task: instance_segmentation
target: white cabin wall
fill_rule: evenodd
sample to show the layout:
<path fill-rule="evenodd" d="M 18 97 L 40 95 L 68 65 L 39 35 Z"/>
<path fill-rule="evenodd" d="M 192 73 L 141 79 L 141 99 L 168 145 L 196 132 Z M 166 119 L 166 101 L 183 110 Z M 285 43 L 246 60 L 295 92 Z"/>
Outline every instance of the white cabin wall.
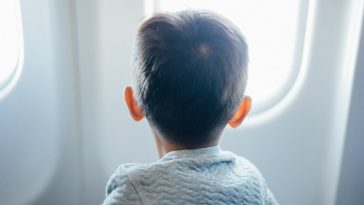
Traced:
<path fill-rule="evenodd" d="M 0 101 L 0 161 L 1 165 L 0 178 L 0 192 L 1 204 L 13 205 L 26 204 L 79 204 L 79 186 L 80 182 L 78 142 L 76 98 L 74 94 L 77 87 L 75 80 L 75 66 L 74 62 L 76 58 L 73 45 L 73 25 L 71 17 L 72 8 L 71 1 L 36 0 L 28 1 L 20 1 L 24 36 L 24 67 L 19 80 L 13 90 Z"/>
<path fill-rule="evenodd" d="M 52 31 L 51 36 L 55 72 L 54 79 L 57 87 L 59 120 L 60 122 L 60 128 L 58 132 L 60 140 L 59 146 L 60 150 L 58 165 L 54 175 L 48 186 L 44 191 L 42 195 L 37 198 L 32 204 L 36 205 L 47 204 L 61 205 L 66 204 L 80 204 L 83 196 L 81 188 L 83 183 L 82 174 L 82 164 L 81 153 L 82 149 L 79 116 L 80 118 L 79 107 L 78 63 L 77 44 L 77 38 L 76 34 L 77 24 L 75 20 L 76 8 L 73 0 L 65 0 L 61 1 L 55 0 L 48 0 L 49 9 L 49 17 L 51 21 L 49 28 Z"/>
<path fill-rule="evenodd" d="M 345 144 L 342 161 L 341 168 L 340 178 L 336 200 L 336 205 L 344 205 L 348 204 L 353 205 L 360 205 L 364 204 L 364 197 L 363 193 L 364 187 L 364 175 L 363 177 L 364 169 L 364 130 L 363 126 L 364 120 L 364 78 L 364 25 L 361 32 L 360 48 L 358 52 L 358 58 L 356 63 L 356 67 L 351 101 L 350 112 L 347 127 Z"/>

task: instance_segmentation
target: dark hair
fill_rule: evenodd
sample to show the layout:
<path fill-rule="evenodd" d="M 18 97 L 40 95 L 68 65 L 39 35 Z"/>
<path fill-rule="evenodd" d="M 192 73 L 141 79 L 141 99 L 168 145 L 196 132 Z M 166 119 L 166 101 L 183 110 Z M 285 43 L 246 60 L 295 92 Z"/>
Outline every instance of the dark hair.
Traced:
<path fill-rule="evenodd" d="M 228 20 L 212 12 L 189 10 L 175 13 L 156 14 L 142 23 L 137 34 L 136 61 L 136 70 L 137 99 L 148 121 L 167 142 L 190 148 L 203 146 L 218 137 L 235 112 L 240 103 L 246 87 L 248 54 L 246 41 L 236 26 Z"/>

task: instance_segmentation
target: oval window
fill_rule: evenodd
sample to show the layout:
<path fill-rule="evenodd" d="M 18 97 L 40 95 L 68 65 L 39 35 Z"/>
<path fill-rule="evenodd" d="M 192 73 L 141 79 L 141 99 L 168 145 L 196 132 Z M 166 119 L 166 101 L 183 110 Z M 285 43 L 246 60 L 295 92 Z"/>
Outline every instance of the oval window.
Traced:
<path fill-rule="evenodd" d="M 273 106 L 282 99 L 292 86 L 296 79 L 299 70 L 302 53 L 302 49 L 308 2 L 305 0 L 259 0 L 255 1 L 249 0 L 156 0 L 152 1 L 146 1 L 146 10 L 147 14 L 160 11 L 176 11 L 186 9 L 205 9 L 214 11 L 232 20 L 241 30 L 247 39 L 249 47 L 250 56 L 249 69 L 249 79 L 246 94 L 252 96 L 254 103 L 253 110 L 253 114 L 261 113 Z"/>
<path fill-rule="evenodd" d="M 16 80 L 19 75 L 22 65 L 22 56 L 23 48 L 22 35 L 21 22 L 19 0 L 1 0 L 0 3 L 0 68 L 0 98 L 6 94 L 11 88 L 14 84 Z"/>

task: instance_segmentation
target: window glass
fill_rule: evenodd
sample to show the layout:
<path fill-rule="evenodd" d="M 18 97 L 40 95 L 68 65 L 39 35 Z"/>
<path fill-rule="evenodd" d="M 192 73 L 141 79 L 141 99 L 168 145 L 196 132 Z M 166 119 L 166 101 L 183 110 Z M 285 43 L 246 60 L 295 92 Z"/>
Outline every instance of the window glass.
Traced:
<path fill-rule="evenodd" d="M 0 0 L 0 92 L 9 84 L 15 75 L 16 71 L 20 67 L 19 62 L 23 59 L 20 59 L 21 47 L 22 49 L 21 41 L 21 37 L 20 10 L 17 0 Z"/>
<path fill-rule="evenodd" d="M 301 0 L 202 0 L 154 0 L 152 6 L 147 4 L 154 12 L 159 11 L 176 11 L 186 9 L 206 9 L 215 11 L 223 15 L 233 21 L 241 30 L 247 39 L 249 46 L 250 55 L 248 88 L 246 94 L 252 96 L 254 103 L 254 112 L 258 112 L 262 111 L 284 96 L 292 85 L 298 72 L 299 62 L 302 51 L 297 49 L 303 42 L 303 33 L 299 34 L 298 32 L 303 24 L 300 20 L 304 9 Z"/>

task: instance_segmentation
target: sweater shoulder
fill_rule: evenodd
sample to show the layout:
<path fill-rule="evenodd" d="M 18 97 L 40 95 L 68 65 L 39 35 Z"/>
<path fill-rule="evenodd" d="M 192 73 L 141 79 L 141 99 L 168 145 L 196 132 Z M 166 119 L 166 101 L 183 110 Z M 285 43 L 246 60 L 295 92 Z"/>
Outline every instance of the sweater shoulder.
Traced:
<path fill-rule="evenodd" d="M 108 195 L 114 190 L 119 188 L 128 187 L 133 187 L 134 186 L 132 181 L 130 177 L 130 174 L 147 166 L 147 164 L 135 163 L 126 163 L 128 164 L 123 164 L 118 167 L 111 176 L 108 181 L 106 187 L 106 195 Z"/>

